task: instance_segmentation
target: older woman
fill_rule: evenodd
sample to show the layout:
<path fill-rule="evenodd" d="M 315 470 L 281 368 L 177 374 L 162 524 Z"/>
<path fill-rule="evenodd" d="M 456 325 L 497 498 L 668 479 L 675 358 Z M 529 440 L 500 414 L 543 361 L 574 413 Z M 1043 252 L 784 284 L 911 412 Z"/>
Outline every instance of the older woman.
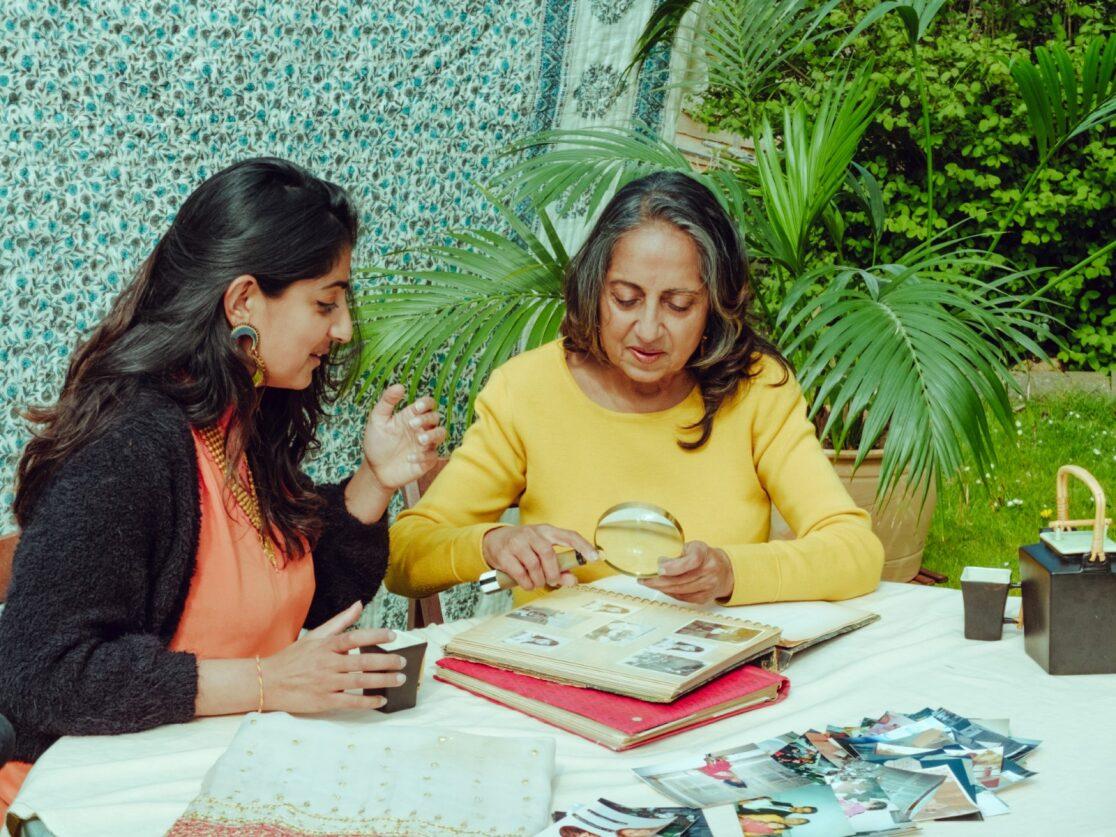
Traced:
<path fill-rule="evenodd" d="M 477 399 L 476 422 L 419 505 L 401 515 L 391 530 L 391 557 L 385 584 L 393 591 L 415 596 L 474 580 L 491 567 L 505 571 L 519 583 L 518 601 L 543 593 L 546 587 L 596 579 L 612 572 L 602 561 L 561 573 L 554 556 L 557 545 L 592 554 L 591 538 L 598 515 L 613 504 L 640 499 L 670 510 L 691 538 L 679 559 L 663 563 L 660 576 L 643 583 L 683 601 L 737 604 L 790 600 L 849 598 L 872 591 L 879 581 L 884 553 L 865 512 L 852 502 L 822 450 L 786 360 L 747 324 L 751 294 L 746 258 L 734 225 L 708 189 L 681 174 L 657 173 L 632 182 L 616 193 L 568 268 L 563 339 L 517 356 L 495 371 Z M 797 534 L 796 540 L 768 542 L 772 502 Z M 502 511 L 518 503 L 521 526 L 498 524 Z"/>

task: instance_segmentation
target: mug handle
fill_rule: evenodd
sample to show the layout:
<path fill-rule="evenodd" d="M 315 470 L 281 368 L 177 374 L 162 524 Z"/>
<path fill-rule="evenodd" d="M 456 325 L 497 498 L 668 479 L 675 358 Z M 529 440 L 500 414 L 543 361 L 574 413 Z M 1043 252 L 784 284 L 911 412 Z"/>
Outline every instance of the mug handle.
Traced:
<path fill-rule="evenodd" d="M 1023 629 L 1023 613 L 1022 602 L 1020 602 L 1020 607 L 1016 617 L 1003 617 L 1003 624 L 1015 624 L 1019 629 Z M 1008 587 L 1009 590 L 1021 590 L 1021 582 L 1011 582 Z"/>

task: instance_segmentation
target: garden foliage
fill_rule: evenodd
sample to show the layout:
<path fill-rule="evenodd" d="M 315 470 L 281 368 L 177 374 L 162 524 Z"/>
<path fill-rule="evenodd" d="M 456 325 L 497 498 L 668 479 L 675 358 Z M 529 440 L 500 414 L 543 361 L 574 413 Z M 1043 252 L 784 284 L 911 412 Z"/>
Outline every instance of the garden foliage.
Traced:
<path fill-rule="evenodd" d="M 1039 156 L 1027 122 L 1027 111 L 1008 66 L 1013 57 L 1029 58 L 1033 48 L 1062 39 L 1071 57 L 1078 59 L 1093 38 L 1116 31 L 1116 18 L 1105 14 L 1106 3 L 996 2 L 951 2 L 941 9 L 919 45 L 932 117 L 935 233 L 962 222 L 961 234 L 996 228 L 1016 201 Z M 877 87 L 877 117 L 857 148 L 856 160 L 878 181 L 887 213 L 878 252 L 873 259 L 874 234 L 863 205 L 847 193 L 841 204 L 844 232 L 840 260 L 854 263 L 891 262 L 926 237 L 928 217 L 920 99 L 906 30 L 899 16 L 886 15 L 847 44 L 840 55 L 854 65 L 872 61 L 871 82 Z M 1069 269 L 1116 237 L 1116 145 L 1110 128 L 1075 137 L 1055 155 L 1019 208 L 996 251 L 1023 270 L 1039 266 Z M 778 124 L 784 103 L 800 101 L 817 108 L 836 69 L 830 58 L 849 30 L 879 3 L 874 0 L 841 2 L 825 22 L 835 30 L 830 38 L 813 43 L 787 63 L 780 85 L 769 87 L 759 100 L 744 100 L 727 87 L 714 87 L 706 92 L 694 115 L 714 129 L 740 133 L 764 117 Z M 1058 285 L 1049 295 L 1066 325 L 1059 357 L 1069 368 L 1116 369 L 1116 254 L 1110 251 Z M 1019 283 L 1031 285 L 1042 280 L 1026 276 Z"/>

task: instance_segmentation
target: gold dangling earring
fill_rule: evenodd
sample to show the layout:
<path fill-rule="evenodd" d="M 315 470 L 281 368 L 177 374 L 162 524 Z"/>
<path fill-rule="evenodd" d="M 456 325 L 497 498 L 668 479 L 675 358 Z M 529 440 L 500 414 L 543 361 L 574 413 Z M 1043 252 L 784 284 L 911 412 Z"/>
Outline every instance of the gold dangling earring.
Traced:
<path fill-rule="evenodd" d="M 244 337 L 250 338 L 247 353 L 254 363 L 256 367 L 252 375 L 253 385 L 258 388 L 264 386 L 266 382 L 266 366 L 258 350 L 260 335 L 259 330 L 248 321 L 233 328 L 230 334 L 232 341 L 239 346 L 239 338 Z"/>

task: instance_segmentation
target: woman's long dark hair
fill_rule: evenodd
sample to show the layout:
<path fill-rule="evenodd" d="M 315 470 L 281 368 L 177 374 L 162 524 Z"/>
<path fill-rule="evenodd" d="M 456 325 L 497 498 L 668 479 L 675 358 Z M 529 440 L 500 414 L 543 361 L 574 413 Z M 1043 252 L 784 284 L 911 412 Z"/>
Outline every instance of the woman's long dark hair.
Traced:
<path fill-rule="evenodd" d="M 657 172 L 628 183 L 611 199 L 566 270 L 564 288 L 566 311 L 561 327 L 566 351 L 587 354 L 607 366 L 609 361 L 600 339 L 599 303 L 616 242 L 626 233 L 652 222 L 667 222 L 689 235 L 699 250 L 702 280 L 709 293 L 710 307 L 702 342 L 686 364 L 700 387 L 704 405 L 703 418 L 683 429 L 700 431 L 697 440 L 677 442 L 684 449 L 701 448 L 711 435 L 715 414 L 727 398 L 733 397 L 741 383 L 754 376 L 754 367 L 760 354 L 769 356 L 784 368 L 784 383 L 791 366 L 776 348 L 754 329 L 751 307 L 753 297 L 747 256 L 735 225 L 710 190 L 692 178 L 677 172 Z"/>
<path fill-rule="evenodd" d="M 292 283 L 326 275 L 358 238 L 357 213 L 345 191 L 292 163 L 276 158 L 255 158 L 236 163 L 206 180 L 188 197 L 169 228 L 103 320 L 73 354 L 59 400 L 51 406 L 28 409 L 25 418 L 41 426 L 24 451 L 18 467 L 14 513 L 21 526 L 26 524 L 52 476 L 66 458 L 102 433 L 143 387 L 161 391 L 181 406 L 191 424 L 200 428 L 216 423 L 231 404 L 234 409 L 228 451 L 231 464 L 246 453 L 255 480 L 263 520 L 274 537 L 277 532 L 291 557 L 301 557 L 304 541 L 312 545 L 320 534 L 320 499 L 300 476 L 299 465 L 306 452 L 316 445 L 315 430 L 325 405 L 333 400 L 348 371 L 349 351 L 316 369 L 309 387 L 303 390 L 255 389 L 243 352 L 231 339 L 222 301 L 227 287 L 238 275 L 253 275 L 266 297 L 279 297 Z"/>

